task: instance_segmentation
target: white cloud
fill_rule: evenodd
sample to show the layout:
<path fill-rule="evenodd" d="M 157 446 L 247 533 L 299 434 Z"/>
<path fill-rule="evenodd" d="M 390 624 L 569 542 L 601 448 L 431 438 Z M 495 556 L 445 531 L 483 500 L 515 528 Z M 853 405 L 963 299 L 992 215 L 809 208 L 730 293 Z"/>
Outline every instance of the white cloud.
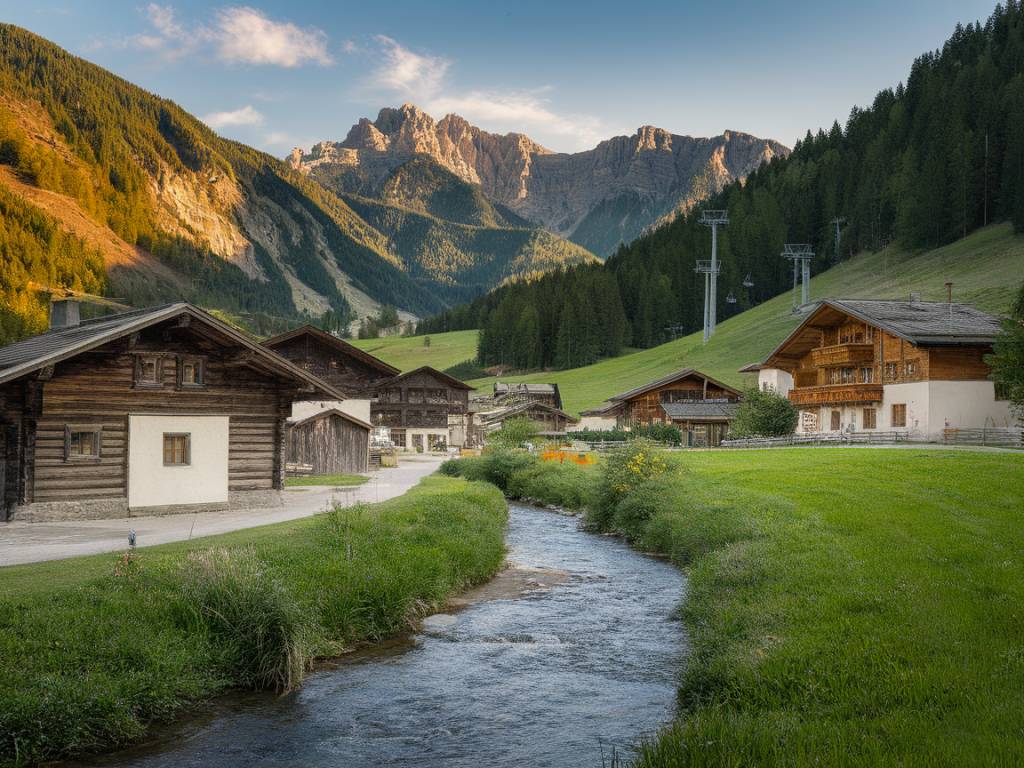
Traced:
<path fill-rule="evenodd" d="M 316 27 L 302 28 L 291 22 L 273 20 L 260 10 L 244 6 L 232 6 L 218 10 L 211 23 L 187 28 L 179 22 L 173 7 L 151 3 L 142 10 L 151 28 L 128 39 L 127 43 L 133 47 L 160 55 L 163 59 L 174 60 L 204 49 L 224 62 L 259 65 L 271 65 L 292 68 L 311 63 L 327 66 L 334 62 L 328 51 L 327 35 Z"/>
<path fill-rule="evenodd" d="M 524 90 L 520 89 L 460 90 L 451 84 L 449 74 L 452 62 L 444 57 L 412 51 L 390 37 L 376 36 L 378 50 L 375 55 L 380 62 L 374 70 L 369 81 L 370 90 L 411 101 L 437 117 L 454 112 L 490 130 L 539 133 L 569 140 L 575 148 L 590 148 L 603 136 L 602 124 L 595 116 L 564 114 L 555 111 L 550 104 L 550 86 Z"/>
<path fill-rule="evenodd" d="M 264 116 L 249 104 L 236 110 L 215 112 L 202 117 L 203 121 L 213 129 L 218 130 L 226 127 L 253 126 L 263 124 Z"/>
<path fill-rule="evenodd" d="M 303 29 L 292 23 L 274 21 L 261 11 L 248 7 L 240 6 L 227 8 L 218 12 L 213 32 L 220 58 L 225 61 L 253 64 L 270 64 L 290 68 L 300 66 L 306 63 L 314 63 L 324 66 L 331 64 L 332 59 L 327 50 L 327 36 L 323 31 L 312 27 Z"/>

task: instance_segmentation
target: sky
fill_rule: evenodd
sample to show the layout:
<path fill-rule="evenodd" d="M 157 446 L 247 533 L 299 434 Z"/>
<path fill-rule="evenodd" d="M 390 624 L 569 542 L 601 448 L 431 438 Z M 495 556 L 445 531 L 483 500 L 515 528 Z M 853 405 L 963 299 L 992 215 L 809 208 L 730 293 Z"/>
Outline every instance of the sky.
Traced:
<path fill-rule="evenodd" d="M 712 136 L 733 129 L 791 144 L 806 133 L 846 119 L 852 106 L 869 104 L 879 90 L 904 80 L 916 55 L 941 46 L 956 24 L 987 19 L 995 0 L 778 0 L 587 2 L 480 0 L 473 2 L 287 2 L 250 0 L 244 4 L 187 1 L 150 3 L 113 0 L 0 0 L 0 20 L 24 27 L 157 94 L 172 99 L 222 134 L 280 156 L 322 140 L 340 141 L 360 117 L 374 118 L 382 107 L 412 102 L 438 119 L 452 111 L 491 132 L 522 132 L 554 151 L 572 152 L 593 147 L 598 141 L 651 125 L 690 136 Z"/>

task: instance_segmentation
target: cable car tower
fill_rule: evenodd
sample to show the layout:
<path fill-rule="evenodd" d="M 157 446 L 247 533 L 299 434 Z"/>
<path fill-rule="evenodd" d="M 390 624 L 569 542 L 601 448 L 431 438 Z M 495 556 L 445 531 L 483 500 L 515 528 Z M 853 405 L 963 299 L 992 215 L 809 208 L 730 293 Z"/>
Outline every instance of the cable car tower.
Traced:
<path fill-rule="evenodd" d="M 704 210 L 699 220 L 701 224 L 711 227 L 712 233 L 711 261 L 701 260 L 696 262 L 695 272 L 705 275 L 705 291 L 703 340 L 705 345 L 715 330 L 717 322 L 717 277 L 721 270 L 717 257 L 717 226 L 728 224 L 728 212 L 724 210 Z"/>
<path fill-rule="evenodd" d="M 785 244 L 781 256 L 793 262 L 793 308 L 794 312 L 798 310 L 800 306 L 808 304 L 809 298 L 810 262 L 814 256 L 812 245 L 808 244 Z M 797 290 L 798 282 L 802 282 L 802 290 L 801 301 L 797 304 Z"/>

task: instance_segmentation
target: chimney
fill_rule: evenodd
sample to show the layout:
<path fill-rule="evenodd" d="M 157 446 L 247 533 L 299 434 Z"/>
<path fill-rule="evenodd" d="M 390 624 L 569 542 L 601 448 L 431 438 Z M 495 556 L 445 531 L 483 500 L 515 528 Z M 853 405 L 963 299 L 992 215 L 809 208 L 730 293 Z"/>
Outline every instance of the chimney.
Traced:
<path fill-rule="evenodd" d="M 947 303 L 952 305 L 952 295 L 953 281 L 946 281 L 945 286 L 947 293 Z"/>
<path fill-rule="evenodd" d="M 50 306 L 50 321 L 49 326 L 51 330 L 56 330 L 77 327 L 80 323 L 80 304 L 75 298 L 65 298 L 64 299 L 52 300 Z"/>

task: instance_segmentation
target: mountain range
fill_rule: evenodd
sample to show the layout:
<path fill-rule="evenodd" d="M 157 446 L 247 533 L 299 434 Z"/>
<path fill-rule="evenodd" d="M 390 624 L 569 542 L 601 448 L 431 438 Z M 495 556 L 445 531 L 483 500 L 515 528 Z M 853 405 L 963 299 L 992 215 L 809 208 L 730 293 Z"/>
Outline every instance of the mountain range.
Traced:
<path fill-rule="evenodd" d="M 730 130 L 710 139 L 681 136 L 653 126 L 641 126 L 633 136 L 618 136 L 599 143 L 594 149 L 570 154 L 552 152 L 521 133 L 492 134 L 451 113 L 437 121 L 413 104 L 381 109 L 375 121 L 363 117 L 341 142 L 321 141 L 307 152 L 297 147 L 288 158 L 289 164 L 342 196 L 349 194 L 388 198 L 404 185 L 395 179 L 406 175 L 403 167 L 413 159 L 430 161 L 481 192 L 502 214 L 568 239 L 605 258 L 621 244 L 631 242 L 647 228 L 690 210 L 695 204 L 775 157 L 785 157 L 790 151 L 778 142 Z"/>

